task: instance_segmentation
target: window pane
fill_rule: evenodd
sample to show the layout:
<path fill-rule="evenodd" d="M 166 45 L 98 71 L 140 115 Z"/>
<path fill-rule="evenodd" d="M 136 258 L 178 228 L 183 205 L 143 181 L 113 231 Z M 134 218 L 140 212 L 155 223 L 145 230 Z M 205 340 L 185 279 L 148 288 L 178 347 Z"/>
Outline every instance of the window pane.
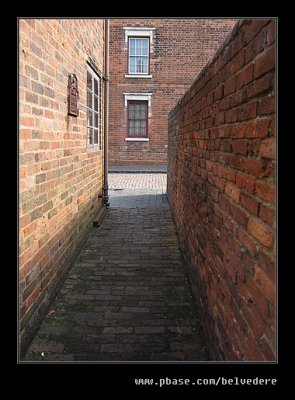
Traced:
<path fill-rule="evenodd" d="M 136 55 L 140 55 L 140 47 L 141 49 L 140 39 L 136 39 L 136 44 L 135 53 Z"/>
<path fill-rule="evenodd" d="M 87 88 L 91 90 L 92 90 L 92 76 L 87 70 Z"/>
<path fill-rule="evenodd" d="M 142 60 L 142 64 L 143 64 L 142 68 L 142 72 L 144 73 L 148 73 L 148 59 L 147 57 L 143 57 Z"/>
<path fill-rule="evenodd" d="M 93 132 L 92 128 L 88 128 L 87 130 L 87 134 L 88 144 L 93 144 Z"/>
<path fill-rule="evenodd" d="M 132 73 L 136 72 L 135 65 L 135 57 L 130 57 L 130 73 Z"/>
<path fill-rule="evenodd" d="M 143 41 L 142 52 L 141 54 L 147 56 L 148 56 L 148 50 L 149 46 L 148 45 L 149 41 L 150 40 L 146 39 Z"/>
<path fill-rule="evenodd" d="M 141 135 L 146 135 L 146 121 L 144 120 L 145 121 L 141 121 Z"/>
<path fill-rule="evenodd" d="M 133 135 L 134 137 L 135 133 L 135 127 L 134 122 L 133 120 L 131 124 L 130 122 L 129 133 L 129 135 L 131 136 Z"/>
<path fill-rule="evenodd" d="M 140 57 L 136 57 L 136 72 L 138 73 L 142 73 L 142 59 Z"/>
<path fill-rule="evenodd" d="M 137 41 L 133 38 L 129 38 L 129 40 L 130 54 L 132 51 L 133 55 L 135 51 L 135 41 Z"/>
<path fill-rule="evenodd" d="M 140 127 L 140 121 L 136 120 L 135 123 L 135 129 L 137 133 Z"/>
<path fill-rule="evenodd" d="M 96 129 L 94 129 L 94 144 L 98 144 L 98 130 Z"/>
<path fill-rule="evenodd" d="M 96 96 L 94 96 L 94 110 L 97 111 L 98 111 L 98 97 Z"/>
<path fill-rule="evenodd" d="M 99 118 L 98 117 L 98 113 L 94 113 L 94 127 L 98 128 L 98 122 Z"/>
<path fill-rule="evenodd" d="M 134 135 L 134 121 L 130 120 L 132 121 L 129 121 L 129 135 Z"/>
<path fill-rule="evenodd" d="M 137 119 L 135 120 L 139 119 L 139 112 L 137 108 L 134 112 L 134 119 Z"/>
<path fill-rule="evenodd" d="M 143 45 L 144 41 L 145 40 L 141 40 L 140 51 L 140 55 L 142 55 L 143 51 L 144 43 Z"/>
<path fill-rule="evenodd" d="M 91 110 L 87 110 L 87 126 L 93 126 L 93 114 Z"/>
<path fill-rule="evenodd" d="M 92 108 L 93 104 L 92 106 L 92 92 L 90 92 L 87 88 L 87 106 L 88 108 Z"/>
<path fill-rule="evenodd" d="M 98 80 L 94 78 L 94 91 L 95 95 L 98 95 Z"/>

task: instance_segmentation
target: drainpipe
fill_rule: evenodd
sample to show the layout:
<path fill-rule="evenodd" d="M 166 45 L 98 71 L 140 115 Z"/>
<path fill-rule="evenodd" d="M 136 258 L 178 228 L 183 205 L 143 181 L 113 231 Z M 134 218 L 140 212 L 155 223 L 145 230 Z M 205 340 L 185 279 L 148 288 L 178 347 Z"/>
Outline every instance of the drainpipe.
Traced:
<path fill-rule="evenodd" d="M 105 26 L 104 24 L 105 32 L 105 45 L 104 80 L 105 83 L 104 88 L 104 147 L 104 175 L 103 196 L 103 201 L 106 207 L 110 206 L 109 205 L 108 184 L 108 130 L 109 108 L 109 20 L 105 18 Z"/>

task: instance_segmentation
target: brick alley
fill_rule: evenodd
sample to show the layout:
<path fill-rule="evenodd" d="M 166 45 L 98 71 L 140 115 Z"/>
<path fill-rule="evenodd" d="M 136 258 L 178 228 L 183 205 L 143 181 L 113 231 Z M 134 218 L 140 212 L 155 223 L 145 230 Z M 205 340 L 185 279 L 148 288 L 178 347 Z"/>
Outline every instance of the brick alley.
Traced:
<path fill-rule="evenodd" d="M 166 194 L 166 174 L 162 173 L 109 173 L 109 181 L 110 207 L 101 225 L 97 228 L 92 228 L 61 289 L 25 355 L 25 361 L 65 362 L 72 361 L 201 361 L 210 359 L 181 259 L 176 232 Z"/>

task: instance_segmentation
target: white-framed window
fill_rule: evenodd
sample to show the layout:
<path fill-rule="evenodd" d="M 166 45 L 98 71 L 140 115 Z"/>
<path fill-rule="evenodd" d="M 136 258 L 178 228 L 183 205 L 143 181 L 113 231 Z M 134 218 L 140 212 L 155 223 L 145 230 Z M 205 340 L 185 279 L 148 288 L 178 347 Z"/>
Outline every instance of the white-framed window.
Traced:
<path fill-rule="evenodd" d="M 132 74 L 139 75 L 143 75 L 143 74 L 147 75 L 149 72 L 149 38 L 141 37 L 129 37 L 128 48 L 128 72 L 131 76 Z"/>
<path fill-rule="evenodd" d="M 101 149 L 100 124 L 100 78 L 96 72 L 87 64 L 87 103 L 86 107 L 87 119 L 87 149 Z"/>
<path fill-rule="evenodd" d="M 152 93 L 124 93 L 124 101 L 127 113 L 127 129 L 125 141 L 130 142 L 138 141 L 145 142 L 149 141 L 148 133 L 149 135 L 148 122 L 151 115 L 151 111 Z"/>
<path fill-rule="evenodd" d="M 152 78 L 152 75 L 150 75 L 150 55 L 153 51 L 153 36 L 155 28 L 145 27 L 124 27 L 126 48 L 128 52 L 128 64 L 126 78 Z"/>
<path fill-rule="evenodd" d="M 128 137 L 133 138 L 147 138 L 148 134 L 148 103 L 146 100 L 142 101 L 134 100 L 129 100 L 127 108 L 128 122 Z"/>

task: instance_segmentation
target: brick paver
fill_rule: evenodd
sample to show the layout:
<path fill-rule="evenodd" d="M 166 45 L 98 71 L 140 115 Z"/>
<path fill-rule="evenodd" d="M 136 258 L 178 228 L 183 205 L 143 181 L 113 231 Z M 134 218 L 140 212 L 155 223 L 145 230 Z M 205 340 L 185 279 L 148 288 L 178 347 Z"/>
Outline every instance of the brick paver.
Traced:
<path fill-rule="evenodd" d="M 137 173 L 139 174 L 129 173 L 109 173 L 109 184 L 110 206 L 113 208 L 138 208 L 147 207 L 151 208 L 164 207 L 169 207 L 166 196 L 167 178 L 167 174 Z"/>
<path fill-rule="evenodd" d="M 64 361 L 199 361 L 208 359 L 207 351 L 188 283 L 182 266 L 176 233 L 166 195 L 166 174 L 128 174 L 110 174 L 110 207 L 100 228 L 92 228 L 87 239 L 49 313 L 43 322 L 26 355 L 25 360 Z M 138 175 L 152 175 L 144 178 Z"/>
<path fill-rule="evenodd" d="M 139 173 L 135 174 L 127 173 L 109 173 L 109 187 L 111 192 L 114 189 L 139 189 L 156 190 L 162 193 L 166 193 L 167 181 L 167 174 L 163 173 L 154 174 L 150 173 Z"/>
<path fill-rule="evenodd" d="M 140 173 L 144 172 L 157 173 L 167 173 L 167 164 L 157 165 L 148 165 L 144 164 L 140 165 L 136 164 L 138 165 L 113 165 L 109 166 L 109 172 L 113 172 L 120 173 L 124 172 L 133 173 Z"/>

